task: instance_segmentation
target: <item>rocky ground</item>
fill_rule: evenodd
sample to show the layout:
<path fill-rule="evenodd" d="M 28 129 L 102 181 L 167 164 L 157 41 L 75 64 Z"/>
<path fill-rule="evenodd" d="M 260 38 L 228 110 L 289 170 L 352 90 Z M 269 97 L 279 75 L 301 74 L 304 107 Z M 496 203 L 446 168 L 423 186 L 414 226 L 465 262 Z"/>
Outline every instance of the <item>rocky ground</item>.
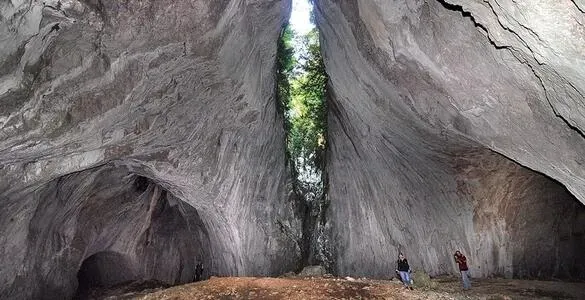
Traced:
<path fill-rule="evenodd" d="M 454 277 L 441 277 L 418 283 L 414 290 L 407 290 L 403 288 L 398 280 L 379 280 L 344 278 L 310 277 L 269 278 L 241 277 L 213 277 L 209 280 L 165 289 L 153 287 L 139 292 L 130 292 L 120 293 L 123 289 L 109 291 L 110 296 L 103 295 L 96 298 L 107 299 L 210 299 L 387 299 L 585 299 L 585 283 L 576 283 L 549 281 L 490 279 L 475 280 L 471 291 L 462 291 L 458 280 Z"/>

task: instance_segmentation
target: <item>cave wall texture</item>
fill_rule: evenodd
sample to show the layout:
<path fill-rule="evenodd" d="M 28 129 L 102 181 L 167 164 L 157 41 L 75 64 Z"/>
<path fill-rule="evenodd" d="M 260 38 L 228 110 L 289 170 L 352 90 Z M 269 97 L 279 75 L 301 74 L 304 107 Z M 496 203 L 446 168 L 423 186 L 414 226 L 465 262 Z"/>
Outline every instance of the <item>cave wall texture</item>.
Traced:
<path fill-rule="evenodd" d="M 585 26 L 584 1 L 446 0 L 394 0 L 390 1 L 318 0 L 317 23 L 321 33 L 322 50 L 329 77 L 329 147 L 327 167 L 330 205 L 327 220 L 334 252 L 331 259 L 339 275 L 392 276 L 398 251 L 403 251 L 415 269 L 423 269 L 432 274 L 453 273 L 457 270 L 451 254 L 458 248 L 467 255 L 474 276 L 585 278 L 585 261 L 581 255 L 585 240 L 585 169 L 582 164 L 585 153 Z"/>
<path fill-rule="evenodd" d="M 192 281 L 196 259 L 203 259 L 206 269 L 217 275 L 274 275 L 297 268 L 301 258 L 303 213 L 292 199 L 290 178 L 285 161 L 283 121 L 274 98 L 276 41 L 290 8 L 289 1 L 265 0 L 127 0 L 30 0 L 0 1 L 0 298 L 18 299 L 71 298 L 80 284 L 114 284 L 129 280 L 155 279 L 173 284 Z M 329 81 L 328 212 L 326 222 L 333 271 L 341 275 L 391 277 L 397 252 L 404 251 L 413 266 L 433 274 L 454 273 L 455 267 L 451 254 L 458 248 L 468 255 L 474 276 L 585 278 L 585 212 L 585 138 L 585 33 L 584 1 L 475 0 L 318 0 L 316 14 Z"/>
<path fill-rule="evenodd" d="M 96 284 L 112 284 L 127 280 L 157 279 L 172 284 L 192 281 L 196 259 L 202 259 L 209 275 L 275 275 L 296 268 L 300 254 L 301 223 L 289 198 L 290 184 L 285 162 L 283 122 L 274 98 L 274 65 L 277 39 L 290 8 L 290 3 L 279 1 L 202 0 L 142 1 L 93 0 L 0 1 L 0 229 L 0 299 L 65 299 L 73 296 L 78 285 L 77 274 L 82 266 L 81 278 L 94 275 Z"/>

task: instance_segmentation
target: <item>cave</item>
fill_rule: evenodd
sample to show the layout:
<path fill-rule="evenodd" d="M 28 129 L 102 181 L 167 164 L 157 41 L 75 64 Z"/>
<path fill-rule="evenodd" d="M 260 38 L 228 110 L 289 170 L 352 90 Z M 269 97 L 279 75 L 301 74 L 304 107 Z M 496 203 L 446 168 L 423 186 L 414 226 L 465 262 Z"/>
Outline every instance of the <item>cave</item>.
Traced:
<path fill-rule="evenodd" d="M 96 253 L 84 260 L 77 274 L 78 284 L 75 299 L 82 299 L 86 298 L 92 289 L 110 287 L 119 284 L 130 282 L 136 279 L 135 271 L 129 260 L 119 253 L 108 251 L 105 251 Z"/>
<path fill-rule="evenodd" d="M 473 276 L 485 277 L 582 279 L 584 262 L 577 253 L 583 244 L 583 172 L 580 159 L 583 155 L 582 119 L 560 109 L 567 102 L 583 98 L 573 91 L 584 83 L 583 77 L 562 89 L 559 85 L 570 80 L 567 76 L 549 77 L 547 67 L 535 61 L 547 61 L 546 65 L 567 64 L 561 58 L 573 51 L 542 31 L 532 32 L 542 39 L 532 44 L 525 34 L 526 28 L 536 29 L 534 22 L 550 20 L 548 15 L 521 5 L 491 6 L 495 4 L 474 5 L 467 1 L 396 1 L 393 8 L 379 2 L 316 0 L 316 19 L 322 38 L 322 50 L 329 79 L 329 148 L 327 166 L 329 189 L 329 232 L 335 252 L 331 255 L 336 271 L 342 274 L 383 277 L 400 251 L 404 252 L 413 266 L 434 275 L 451 273 L 457 268 L 450 257 L 457 249 L 469 254 Z M 563 9 L 563 16 L 582 16 L 572 3 L 550 5 Z M 567 34 L 574 21 L 564 18 L 555 25 L 561 35 Z M 509 9 L 518 9 L 535 17 L 529 21 L 515 19 Z M 548 45 L 564 54 L 553 54 L 537 46 Z M 581 38 L 574 45 L 584 44 Z"/>
<path fill-rule="evenodd" d="M 38 187 L 26 197 L 31 197 L 36 203 L 29 226 L 26 242 L 30 247 L 26 255 L 34 256 L 26 259 L 26 267 L 36 271 L 36 284 L 41 288 L 33 291 L 32 298 L 43 299 L 68 298 L 75 294 L 80 297 L 93 289 L 104 288 L 133 281 L 158 281 L 169 285 L 191 282 L 195 276 L 195 267 L 197 260 L 204 260 L 209 269 L 213 267 L 212 250 L 208 225 L 203 221 L 197 209 L 179 198 L 149 177 L 135 173 L 142 169 L 138 166 L 130 167 L 121 162 L 115 162 L 60 177 Z M 55 264 L 46 264 L 52 260 L 56 260 Z"/>
<path fill-rule="evenodd" d="M 335 276 L 389 278 L 398 252 L 404 252 L 414 268 L 432 276 L 458 273 L 451 254 L 458 249 L 467 255 L 474 278 L 496 277 L 574 281 L 585 280 L 585 164 L 585 62 L 583 56 L 585 14 L 581 2 L 568 0 L 540 3 L 538 9 L 522 1 L 420 0 L 372 1 L 346 0 L 313 0 L 313 14 L 325 76 L 321 78 L 325 129 L 318 137 L 325 140 L 319 154 L 321 203 L 308 203 L 303 197 L 287 146 L 287 118 L 278 94 L 280 41 L 291 10 L 291 0 L 241 1 L 44 0 L 0 3 L 0 294 L 1 299 L 81 299 L 90 289 L 151 280 L 171 285 L 193 282 L 196 261 L 204 262 L 205 276 L 277 276 L 313 264 L 322 264 Z"/>

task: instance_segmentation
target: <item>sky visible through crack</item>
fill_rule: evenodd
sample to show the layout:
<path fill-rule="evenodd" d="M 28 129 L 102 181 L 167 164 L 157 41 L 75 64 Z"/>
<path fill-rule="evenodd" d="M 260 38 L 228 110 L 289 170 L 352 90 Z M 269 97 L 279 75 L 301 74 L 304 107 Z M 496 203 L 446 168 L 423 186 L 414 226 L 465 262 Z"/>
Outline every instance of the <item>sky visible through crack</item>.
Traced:
<path fill-rule="evenodd" d="M 311 3 L 309 3 L 309 0 L 292 0 L 292 10 L 289 23 L 293 30 L 299 35 L 304 35 L 306 34 L 316 26 L 310 22 L 310 14 L 312 7 Z"/>
<path fill-rule="evenodd" d="M 281 86 L 287 90 L 282 96 L 284 101 L 287 135 L 287 153 L 289 153 L 296 171 L 296 177 L 300 185 L 306 184 L 309 191 L 315 188 L 307 186 L 319 185 L 318 190 L 322 191 L 322 168 L 324 168 L 324 159 L 326 144 L 326 130 L 325 87 L 327 80 L 319 43 L 319 34 L 315 25 L 312 21 L 313 1 L 309 0 L 292 0 L 292 8 L 289 21 L 281 39 L 283 47 L 281 53 L 288 53 L 292 58 L 287 58 L 286 54 L 282 55 L 283 62 L 289 69 L 284 70 L 285 82 Z"/>
<path fill-rule="evenodd" d="M 327 130 L 326 86 L 328 79 L 321 53 L 319 33 L 315 25 L 312 21 L 315 0 L 292 0 L 292 10 L 288 25 L 281 39 L 282 45 L 286 44 L 287 55 L 280 57 L 289 62 L 286 73 L 286 83 L 280 87 L 287 87 L 286 96 L 285 113 L 287 133 L 287 149 L 294 171 L 294 179 L 293 187 L 297 196 L 304 200 L 306 209 L 305 214 L 308 221 L 303 221 L 303 236 L 309 237 L 302 247 L 302 252 L 308 264 L 318 264 L 332 269 L 332 253 L 330 247 L 330 241 L 326 232 L 326 220 L 325 213 L 328 206 L 326 182 L 324 178 Z"/>
<path fill-rule="evenodd" d="M 294 32 L 293 46 L 294 48 L 294 56 L 298 63 L 295 69 L 296 72 L 304 72 L 298 67 L 304 63 L 304 58 L 307 52 L 306 46 L 302 39 L 312 30 L 316 27 L 311 21 L 312 3 L 308 0 L 292 0 L 292 9 L 289 21 L 289 26 Z"/>
<path fill-rule="evenodd" d="M 299 89 L 303 89 L 300 84 L 301 78 L 307 75 L 306 69 L 307 59 L 311 56 L 308 47 L 307 38 L 315 28 L 315 24 L 312 23 L 311 16 L 313 5 L 310 0 L 292 0 L 292 9 L 289 21 L 289 27 L 293 32 L 292 45 L 294 49 L 294 55 L 296 62 L 292 76 L 289 80 L 296 91 L 290 100 L 288 115 L 293 124 L 299 125 L 299 120 L 305 119 L 309 115 L 315 115 L 306 111 L 310 108 L 305 104 L 307 98 L 299 97 Z M 303 182 L 320 185 L 321 181 L 321 171 L 308 161 L 315 158 L 315 154 L 311 154 L 309 158 L 303 155 L 295 156 L 295 164 L 297 167 L 298 175 L 297 179 Z M 304 129 L 297 129 L 301 131 L 304 138 L 307 138 L 307 127 L 300 126 Z M 292 131 L 299 127 L 293 126 Z"/>

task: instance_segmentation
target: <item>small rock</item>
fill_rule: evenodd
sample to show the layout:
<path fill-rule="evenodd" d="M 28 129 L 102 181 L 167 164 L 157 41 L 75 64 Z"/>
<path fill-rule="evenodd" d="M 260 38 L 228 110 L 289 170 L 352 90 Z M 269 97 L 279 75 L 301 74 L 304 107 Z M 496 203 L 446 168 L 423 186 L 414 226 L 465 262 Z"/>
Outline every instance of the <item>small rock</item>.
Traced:
<path fill-rule="evenodd" d="M 280 277 L 287 278 L 291 277 L 295 277 L 297 275 L 293 272 L 289 272 L 285 273 L 281 275 L 280 276 Z"/>
<path fill-rule="evenodd" d="M 308 266 L 304 268 L 303 269 L 299 274 L 299 276 L 319 276 L 319 277 L 324 275 L 327 273 L 324 267 L 322 266 L 316 265 L 318 266 Z"/>

